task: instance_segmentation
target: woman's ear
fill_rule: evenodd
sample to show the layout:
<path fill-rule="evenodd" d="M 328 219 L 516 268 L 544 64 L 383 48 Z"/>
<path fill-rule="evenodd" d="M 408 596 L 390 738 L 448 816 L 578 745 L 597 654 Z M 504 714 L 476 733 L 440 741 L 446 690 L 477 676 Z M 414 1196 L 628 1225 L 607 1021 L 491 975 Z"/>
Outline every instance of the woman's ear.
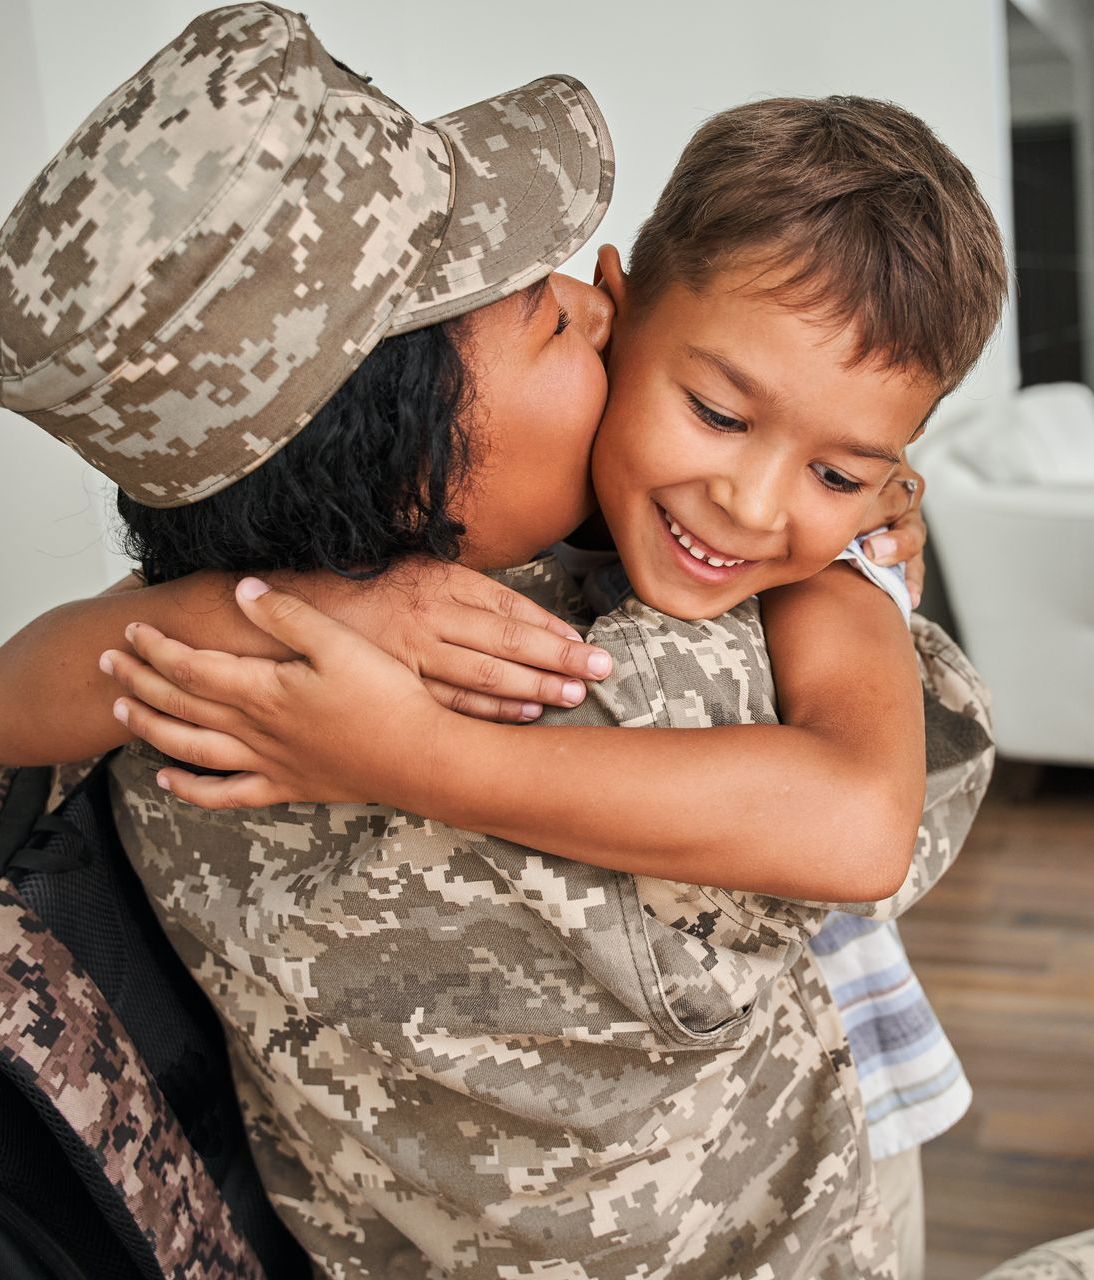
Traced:
<path fill-rule="evenodd" d="M 612 245 L 603 245 L 598 251 L 597 260 L 593 280 L 594 286 L 601 288 L 610 296 L 614 304 L 617 317 L 623 312 L 626 303 L 628 284 L 627 276 L 623 269 L 618 250 Z"/>

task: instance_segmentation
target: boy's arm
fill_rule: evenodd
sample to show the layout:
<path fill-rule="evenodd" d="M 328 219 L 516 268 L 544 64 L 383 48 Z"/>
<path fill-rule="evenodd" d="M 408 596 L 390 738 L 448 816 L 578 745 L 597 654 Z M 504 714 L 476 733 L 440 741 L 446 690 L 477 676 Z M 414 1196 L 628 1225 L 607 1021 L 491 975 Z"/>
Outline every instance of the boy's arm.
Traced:
<path fill-rule="evenodd" d="M 367 583 L 328 574 L 277 574 L 273 578 L 383 647 L 422 675 L 435 699 L 468 714 L 512 721 L 534 718 L 544 704 L 569 705 L 585 696 L 582 681 L 606 673 L 589 667 L 595 653 L 570 626 L 511 589 L 461 566 L 422 560 Z M 0 647 L 0 761 L 10 765 L 37 765 L 88 759 L 129 741 L 130 735 L 111 713 L 118 688 L 97 665 L 105 649 L 128 651 L 124 628 L 133 621 L 150 624 L 195 647 L 222 649 L 241 656 L 288 658 L 291 652 L 247 619 L 234 601 L 235 574 L 205 572 L 149 588 L 133 575 L 95 598 L 64 604 L 35 620 Z"/>
<path fill-rule="evenodd" d="M 178 703 L 178 689 L 119 657 L 121 681 L 140 697 L 181 710 L 187 720 L 211 726 L 207 735 L 132 704 L 129 723 L 167 754 L 249 774 L 231 779 L 198 778 L 169 771 L 173 791 L 211 807 L 248 807 L 288 800 L 379 800 L 564 856 L 624 871 L 797 898 L 874 900 L 891 895 L 906 877 L 923 798 L 922 697 L 908 632 L 894 604 L 850 568 L 836 565 L 812 582 L 785 589 L 772 621 L 780 662 L 802 662 L 788 680 L 789 709 L 802 723 L 723 725 L 740 713 L 721 694 L 720 673 L 698 653 L 670 716 L 648 635 L 618 623 L 595 633 L 615 659 L 616 674 L 566 724 L 585 718 L 585 728 L 544 726 L 532 732 L 471 722 L 430 705 L 410 676 L 299 601 L 275 591 L 243 603 L 250 616 L 311 661 L 291 664 L 234 664 L 223 655 L 193 654 L 154 634 L 136 641 L 141 652 L 168 673 L 185 663 L 192 696 Z M 718 707 L 723 726 L 700 733 L 647 731 L 618 735 L 603 723 L 707 725 L 709 715 L 689 716 L 689 699 Z M 778 635 L 800 628 L 810 637 L 779 648 Z M 675 641 L 671 629 L 662 640 L 670 660 Z M 611 706 L 625 692 L 628 706 Z"/>
<path fill-rule="evenodd" d="M 63 604 L 31 622 L 0 648 L 0 761 L 10 765 L 37 765 L 78 761 L 97 756 L 129 740 L 131 736 L 111 713 L 117 690 L 110 677 L 99 669 L 98 656 L 104 648 L 125 647 L 124 628 L 134 619 L 170 629 L 191 644 L 213 643 L 242 654 L 271 657 L 287 656 L 289 651 L 248 621 L 236 606 L 233 593 L 236 578 L 217 574 L 202 574 L 148 589 L 136 575 L 130 575 L 95 598 Z"/>

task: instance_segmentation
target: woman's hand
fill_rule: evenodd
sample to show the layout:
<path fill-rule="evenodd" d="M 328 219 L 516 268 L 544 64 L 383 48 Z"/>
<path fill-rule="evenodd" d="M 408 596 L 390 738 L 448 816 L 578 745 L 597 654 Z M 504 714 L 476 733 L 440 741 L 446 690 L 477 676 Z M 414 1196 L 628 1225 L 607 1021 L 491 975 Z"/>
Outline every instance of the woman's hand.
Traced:
<path fill-rule="evenodd" d="M 274 575 L 273 586 L 285 586 L 379 646 L 417 673 L 440 704 L 463 714 L 503 722 L 522 723 L 537 719 L 545 705 L 573 707 L 586 697 L 585 680 L 600 680 L 612 670 L 609 655 L 586 644 L 571 626 L 506 586 L 464 566 L 419 559 L 397 567 L 376 580 L 364 583 L 331 575 Z"/>
<path fill-rule="evenodd" d="M 924 549 L 927 537 L 927 530 L 920 511 L 925 485 L 924 477 L 909 465 L 903 454 L 902 460 L 880 492 L 860 531 L 860 536 L 884 525 L 888 525 L 888 531 L 869 539 L 865 544 L 866 553 L 880 566 L 890 566 L 905 562 L 906 581 L 914 609 L 921 600 L 925 574 Z"/>
<path fill-rule="evenodd" d="M 160 771 L 160 784 L 183 799 L 210 809 L 253 808 L 294 801 L 335 802 L 372 800 L 393 803 L 407 800 L 407 778 L 431 776 L 436 739 L 449 715 L 408 668 L 359 635 L 301 600 L 249 577 L 240 583 L 235 594 L 241 609 L 252 622 L 302 658 L 283 661 L 195 649 L 166 637 L 148 624 L 131 624 L 125 634 L 139 656 L 108 649 L 99 664 L 130 695 L 115 702 L 115 715 L 133 732 L 167 755 L 206 768 L 232 772 L 230 777 L 196 776 L 176 767 Z M 333 724 L 353 726 L 352 737 L 330 732 Z"/>

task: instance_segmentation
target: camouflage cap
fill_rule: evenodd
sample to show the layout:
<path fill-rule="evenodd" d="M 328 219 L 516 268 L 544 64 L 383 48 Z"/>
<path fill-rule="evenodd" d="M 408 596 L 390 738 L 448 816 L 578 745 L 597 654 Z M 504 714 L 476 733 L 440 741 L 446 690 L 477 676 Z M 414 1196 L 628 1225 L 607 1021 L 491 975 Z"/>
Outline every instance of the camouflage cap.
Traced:
<path fill-rule="evenodd" d="M 201 16 L 94 111 L 32 185 L 0 230 L 0 401 L 61 439 L 143 504 L 166 507 L 197 501 L 233 483 L 293 438 L 382 337 L 456 317 L 541 279 L 589 238 L 606 210 L 613 179 L 613 154 L 605 121 L 585 88 L 566 76 L 549 77 L 424 124 L 329 55 L 300 16 L 266 3 L 222 7 Z"/>

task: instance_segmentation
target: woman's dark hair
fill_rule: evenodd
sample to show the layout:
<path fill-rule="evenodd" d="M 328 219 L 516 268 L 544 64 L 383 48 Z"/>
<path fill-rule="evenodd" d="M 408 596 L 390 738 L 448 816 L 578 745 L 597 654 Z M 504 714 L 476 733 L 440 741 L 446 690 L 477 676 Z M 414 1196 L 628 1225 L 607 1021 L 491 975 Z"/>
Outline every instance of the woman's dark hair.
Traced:
<path fill-rule="evenodd" d="M 463 424 L 471 399 L 471 385 L 459 353 L 457 323 L 433 326 L 383 340 L 289 443 L 231 486 L 194 504 L 171 508 L 151 508 L 119 492 L 117 508 L 124 522 L 123 547 L 141 565 L 148 583 L 168 581 L 204 568 L 240 572 L 327 569 L 352 578 L 375 577 L 409 554 L 455 560 L 465 528 L 451 514 L 450 505 L 470 466 L 470 441 Z"/>

